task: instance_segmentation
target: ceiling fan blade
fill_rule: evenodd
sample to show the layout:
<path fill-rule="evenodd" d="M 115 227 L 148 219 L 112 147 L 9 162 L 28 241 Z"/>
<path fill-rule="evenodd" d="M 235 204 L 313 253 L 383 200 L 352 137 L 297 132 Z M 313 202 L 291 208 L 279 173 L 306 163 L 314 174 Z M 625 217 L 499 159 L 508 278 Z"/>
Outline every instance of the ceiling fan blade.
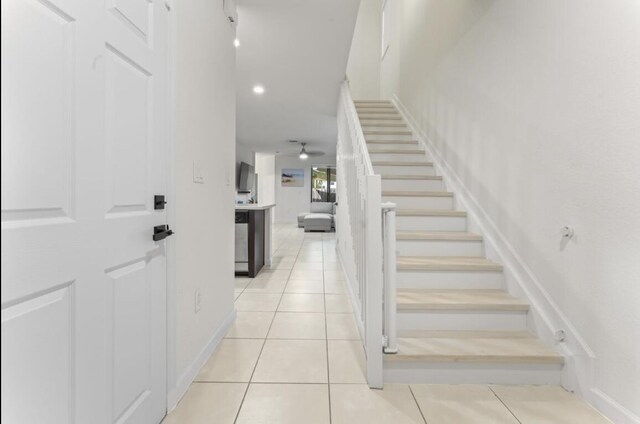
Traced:
<path fill-rule="evenodd" d="M 306 152 L 309 157 L 316 157 L 325 155 L 325 152 L 319 151 L 308 151 Z M 300 154 L 300 152 L 288 152 L 284 153 L 280 153 L 279 155 L 281 156 L 285 156 L 298 157 Z"/>

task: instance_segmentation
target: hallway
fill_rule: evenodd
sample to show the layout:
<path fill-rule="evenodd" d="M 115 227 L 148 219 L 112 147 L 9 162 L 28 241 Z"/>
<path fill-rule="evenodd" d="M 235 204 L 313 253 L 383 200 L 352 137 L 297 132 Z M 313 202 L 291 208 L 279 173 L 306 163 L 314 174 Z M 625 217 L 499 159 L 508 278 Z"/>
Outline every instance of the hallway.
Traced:
<path fill-rule="evenodd" d="M 274 237 L 274 265 L 254 279 L 236 278 L 236 301 L 237 319 L 216 351 L 205 365 L 176 409 L 164 420 L 164 424 L 233 423 L 325 423 L 340 424 L 413 423 L 446 424 L 452 423 L 601 424 L 609 422 L 583 401 L 558 387 L 531 386 L 435 385 L 386 385 L 384 390 L 370 390 L 366 384 L 364 370 L 364 355 L 335 250 L 335 233 L 306 233 L 292 225 L 276 225 Z"/>

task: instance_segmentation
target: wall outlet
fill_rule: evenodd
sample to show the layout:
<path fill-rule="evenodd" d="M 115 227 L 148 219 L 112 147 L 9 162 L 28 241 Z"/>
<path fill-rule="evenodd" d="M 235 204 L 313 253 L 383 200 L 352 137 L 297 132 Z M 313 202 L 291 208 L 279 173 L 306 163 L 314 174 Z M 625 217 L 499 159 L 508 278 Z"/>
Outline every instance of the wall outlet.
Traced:
<path fill-rule="evenodd" d="M 199 288 L 195 290 L 194 297 L 194 309 L 195 313 L 198 313 L 200 311 L 201 307 L 201 300 L 202 298 L 201 293 Z"/>

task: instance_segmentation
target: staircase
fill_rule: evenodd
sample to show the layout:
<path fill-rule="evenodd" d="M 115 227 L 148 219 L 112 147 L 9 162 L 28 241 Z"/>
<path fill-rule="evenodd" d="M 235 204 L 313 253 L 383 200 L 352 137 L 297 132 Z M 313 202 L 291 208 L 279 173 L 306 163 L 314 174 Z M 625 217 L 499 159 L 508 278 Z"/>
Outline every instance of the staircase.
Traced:
<path fill-rule="evenodd" d="M 564 358 L 527 331 L 528 304 L 511 296 L 506 292 L 502 265 L 485 258 L 482 235 L 467 232 L 467 213 L 455 209 L 455 194 L 447 191 L 442 177 L 437 175 L 425 152 L 393 105 L 387 101 L 356 101 L 355 105 L 375 173 L 381 176 L 383 201 L 396 203 L 397 275 L 397 307 L 398 353 L 384 356 L 384 382 L 539 384 L 559 384 Z"/>

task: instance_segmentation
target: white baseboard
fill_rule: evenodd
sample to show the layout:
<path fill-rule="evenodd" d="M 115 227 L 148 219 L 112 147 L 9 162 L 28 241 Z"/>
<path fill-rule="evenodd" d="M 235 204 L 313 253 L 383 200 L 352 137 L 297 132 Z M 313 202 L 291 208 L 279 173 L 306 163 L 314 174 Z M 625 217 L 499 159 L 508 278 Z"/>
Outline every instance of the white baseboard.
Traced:
<path fill-rule="evenodd" d="M 603 392 L 595 388 L 592 391 L 593 399 L 592 403 L 596 409 L 611 420 L 614 424 L 640 424 L 640 417 L 630 411 Z"/>
<path fill-rule="evenodd" d="M 236 312 L 234 308 L 227 316 L 222 323 L 214 333 L 212 337 L 209 341 L 182 375 L 178 379 L 175 387 L 170 390 L 167 396 L 167 413 L 170 413 L 177 405 L 187 391 L 190 385 L 196 377 L 202 367 L 207 361 L 227 332 L 230 326 L 234 321 L 236 317 Z"/>
<path fill-rule="evenodd" d="M 402 102 L 395 94 L 392 101 L 434 163 L 438 173 L 443 176 L 448 190 L 456 193 L 456 202 L 468 215 L 468 224 L 471 229 L 481 232 L 484 237 L 487 257 L 501 263 L 504 267 L 505 278 L 509 292 L 520 298 L 524 298 L 530 303 L 529 326 L 540 338 L 560 351 L 568 359 L 563 376 L 563 386 L 569 390 L 577 391 L 590 402 L 594 401 L 592 394 L 595 356 L 575 327 L 564 314 L 534 274 L 463 182 L 452 167 L 448 163 Z M 554 341 L 554 334 L 557 329 L 565 330 L 566 342 L 559 345 Z"/>

